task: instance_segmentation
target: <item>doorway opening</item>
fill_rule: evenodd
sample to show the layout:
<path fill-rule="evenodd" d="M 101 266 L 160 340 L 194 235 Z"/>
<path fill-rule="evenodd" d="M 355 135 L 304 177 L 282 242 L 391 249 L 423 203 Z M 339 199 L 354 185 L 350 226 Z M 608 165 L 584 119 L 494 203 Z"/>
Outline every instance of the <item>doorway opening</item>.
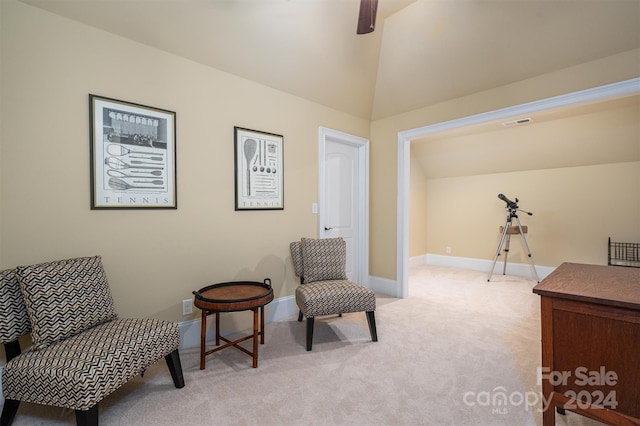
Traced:
<path fill-rule="evenodd" d="M 532 102 L 430 125 L 404 131 L 398 132 L 398 171 L 397 226 L 397 297 L 404 298 L 408 297 L 409 249 L 409 194 L 410 172 L 410 145 L 412 140 L 441 132 L 484 123 L 496 120 L 506 120 L 514 117 L 557 108 L 574 106 L 607 100 L 640 93 L 640 78 L 632 79 Z"/>

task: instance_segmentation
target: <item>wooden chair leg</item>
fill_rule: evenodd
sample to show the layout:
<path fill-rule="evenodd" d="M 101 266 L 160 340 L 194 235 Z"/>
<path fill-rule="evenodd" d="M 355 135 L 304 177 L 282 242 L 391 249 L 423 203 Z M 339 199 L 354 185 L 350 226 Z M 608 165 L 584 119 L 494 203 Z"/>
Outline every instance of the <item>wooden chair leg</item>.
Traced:
<path fill-rule="evenodd" d="M 303 314 L 301 310 L 299 312 L 298 318 L 298 322 L 301 322 L 303 318 Z"/>
<path fill-rule="evenodd" d="M 312 348 L 313 333 L 314 325 L 314 317 L 308 317 L 307 319 L 306 332 L 306 350 L 311 352 Z"/>
<path fill-rule="evenodd" d="M 173 380 L 174 384 L 176 388 L 181 388 L 185 386 L 183 374 L 178 349 L 165 356 L 165 360 Z"/>
<path fill-rule="evenodd" d="M 377 333 L 375 319 L 374 311 L 367 311 L 366 314 L 369 327 L 371 336 L 373 342 L 377 342 L 378 341 L 377 337 Z"/>
<path fill-rule="evenodd" d="M 94 406 L 87 410 L 75 410 L 76 422 L 77 426 L 98 426 L 98 402 Z"/>
<path fill-rule="evenodd" d="M 20 401 L 16 400 L 5 399 L 4 405 L 0 419 L 0 426 L 7 426 L 11 425 L 14 419 L 16 414 L 19 407 Z"/>

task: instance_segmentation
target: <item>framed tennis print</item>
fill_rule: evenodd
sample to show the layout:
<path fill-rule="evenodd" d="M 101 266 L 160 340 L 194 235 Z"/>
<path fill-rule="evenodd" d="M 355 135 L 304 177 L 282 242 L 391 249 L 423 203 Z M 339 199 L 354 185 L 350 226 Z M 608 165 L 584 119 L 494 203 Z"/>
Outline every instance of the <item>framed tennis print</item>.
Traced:
<path fill-rule="evenodd" d="M 91 209 L 177 209 L 176 173 L 176 113 L 171 111 L 89 94 L 90 113 Z"/>
<path fill-rule="evenodd" d="M 234 126 L 235 136 L 234 140 L 235 154 L 235 210 L 280 210 L 284 209 L 283 188 L 283 136 Z"/>

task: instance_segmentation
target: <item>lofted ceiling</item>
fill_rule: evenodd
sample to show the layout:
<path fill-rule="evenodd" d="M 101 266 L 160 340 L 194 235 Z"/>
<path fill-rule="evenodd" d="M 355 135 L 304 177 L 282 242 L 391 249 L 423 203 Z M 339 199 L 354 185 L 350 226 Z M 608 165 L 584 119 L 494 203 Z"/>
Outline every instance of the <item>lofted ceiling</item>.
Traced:
<path fill-rule="evenodd" d="M 376 120 L 640 47 L 640 0 L 379 0 L 376 31 L 366 35 L 355 34 L 360 0 L 20 0 L 26 3 L 121 36 L 365 119 Z"/>

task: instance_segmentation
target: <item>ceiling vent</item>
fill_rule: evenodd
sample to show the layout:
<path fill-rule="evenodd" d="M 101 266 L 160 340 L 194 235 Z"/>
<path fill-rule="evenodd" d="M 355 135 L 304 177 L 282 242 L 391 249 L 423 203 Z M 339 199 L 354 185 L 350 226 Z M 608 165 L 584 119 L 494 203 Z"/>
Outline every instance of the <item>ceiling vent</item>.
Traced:
<path fill-rule="evenodd" d="M 523 118 L 504 122 L 501 124 L 505 127 L 515 126 L 527 124 L 531 123 L 533 120 L 530 118 Z"/>

